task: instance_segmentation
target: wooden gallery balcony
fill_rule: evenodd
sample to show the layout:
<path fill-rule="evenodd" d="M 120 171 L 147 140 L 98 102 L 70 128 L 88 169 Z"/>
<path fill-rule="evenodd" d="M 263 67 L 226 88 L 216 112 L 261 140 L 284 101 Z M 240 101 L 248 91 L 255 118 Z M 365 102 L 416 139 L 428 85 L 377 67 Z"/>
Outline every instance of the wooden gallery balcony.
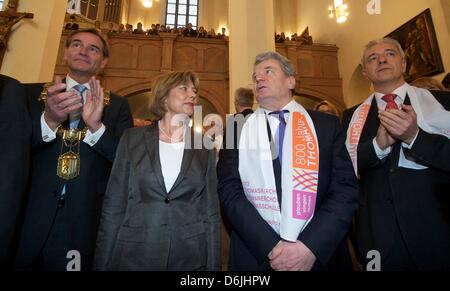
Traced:
<path fill-rule="evenodd" d="M 100 75 L 104 87 L 126 97 L 131 97 L 144 92 L 149 92 L 155 79 L 162 74 L 169 71 L 184 70 L 191 70 L 197 73 L 200 79 L 200 96 L 211 104 L 215 112 L 223 116 L 230 112 L 229 103 L 229 71 L 228 40 L 201 38 L 187 38 L 168 33 L 163 33 L 159 36 L 112 34 L 107 35 L 110 46 L 110 58 L 107 66 Z M 344 106 L 342 91 L 342 81 L 339 76 L 337 57 L 337 47 L 326 45 L 300 45 L 294 42 L 285 42 L 276 46 L 276 50 L 290 59 L 294 64 L 298 73 L 296 91 L 297 95 L 316 101 L 323 99 L 329 100 L 342 110 Z M 67 70 L 63 57 L 64 47 L 68 32 L 63 32 L 59 49 L 55 73 L 59 75 L 66 74 Z"/>

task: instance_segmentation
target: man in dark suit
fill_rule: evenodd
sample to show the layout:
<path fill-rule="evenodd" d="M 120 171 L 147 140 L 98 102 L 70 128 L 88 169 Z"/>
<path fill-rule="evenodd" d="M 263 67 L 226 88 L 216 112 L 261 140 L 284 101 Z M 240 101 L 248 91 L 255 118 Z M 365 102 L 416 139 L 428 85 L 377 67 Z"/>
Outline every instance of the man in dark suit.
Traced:
<path fill-rule="evenodd" d="M 240 153 L 245 151 L 244 147 L 227 148 L 235 142 L 225 142 L 225 149 L 221 151 L 218 165 L 219 195 L 224 212 L 232 227 L 229 270 L 326 270 L 332 258 L 345 247 L 345 235 L 350 227 L 351 219 L 357 205 L 356 199 L 358 191 L 357 181 L 352 168 L 349 156 L 344 145 L 344 135 L 336 117 L 306 110 L 293 100 L 293 91 L 295 87 L 295 71 L 290 61 L 276 52 L 267 52 L 256 57 L 253 78 L 255 94 L 260 106 L 257 111 L 246 120 L 240 139 L 257 139 L 256 132 L 251 130 L 245 131 L 245 125 L 254 120 L 259 113 L 264 117 L 262 131 L 271 147 L 275 147 L 271 140 L 276 140 L 276 132 L 280 133 L 281 118 L 274 117 L 271 113 L 289 109 L 286 113 L 288 121 L 298 112 L 290 109 L 299 108 L 312 119 L 310 125 L 315 128 L 320 154 L 318 182 L 315 195 L 316 199 L 313 216 L 300 233 L 294 232 L 294 238 L 287 239 L 276 230 L 277 222 L 265 219 L 256 200 L 265 197 L 269 200 L 279 202 L 275 205 L 263 204 L 274 209 L 273 216 L 280 215 L 281 198 L 286 197 L 281 185 L 284 180 L 283 169 L 286 160 L 276 156 L 268 159 L 269 166 L 264 169 L 259 165 L 248 165 L 246 173 L 242 171 L 244 157 Z M 276 194 L 258 197 L 250 203 L 251 195 L 244 177 L 253 175 L 265 180 L 273 179 L 276 185 L 269 189 L 262 189 L 267 193 Z M 286 130 L 284 141 L 289 134 Z M 292 182 L 292 177 L 288 175 L 288 180 Z M 278 131 L 275 124 L 279 124 Z"/>
<path fill-rule="evenodd" d="M 97 72 L 106 66 L 109 55 L 108 45 L 96 29 L 84 29 L 71 32 L 67 39 L 64 57 L 68 65 L 69 71 L 64 83 L 56 76 L 54 85 L 44 88 L 42 84 L 31 84 L 27 86 L 33 125 L 31 184 L 25 220 L 15 263 L 18 269 L 65 270 L 68 263 L 72 258 L 76 259 L 71 266 L 75 269 L 87 270 L 91 268 L 102 202 L 119 138 L 124 130 L 132 126 L 132 119 L 128 103 L 122 98 L 114 94 L 106 95 L 95 77 Z M 81 266 L 76 253 L 74 257 L 67 254 L 70 250 L 78 251 L 81 257 Z M 38 102 L 39 97 L 45 102 Z"/>
<path fill-rule="evenodd" d="M 0 75 L 0 153 L 0 253 L 0 270 L 11 268 L 14 250 L 17 246 L 17 238 L 21 216 L 23 213 L 23 205 L 28 178 L 30 153 L 31 123 L 29 116 L 26 99 L 25 90 L 22 85 L 16 80 L 6 76 Z"/>
<path fill-rule="evenodd" d="M 243 87 L 239 88 L 235 91 L 235 109 L 237 113 L 241 113 L 242 115 L 246 116 L 249 114 L 253 113 L 252 106 L 253 108 L 254 102 L 254 95 L 252 90 L 247 88 L 241 88 Z"/>
<path fill-rule="evenodd" d="M 450 113 L 443 108 L 429 91 L 408 85 L 403 78 L 406 66 L 403 50 L 396 40 L 386 38 L 370 42 L 366 47 L 361 61 L 364 76 L 372 82 L 375 93 L 360 105 L 354 107 L 344 112 L 343 124 L 348 130 L 347 145 L 360 178 L 361 189 L 356 222 L 358 247 L 364 259 L 369 251 L 374 250 L 379 252 L 381 260 L 377 269 L 386 270 L 450 270 L 450 131 Z M 434 94 L 445 101 L 444 92 Z"/>
<path fill-rule="evenodd" d="M 197 32 L 193 27 L 192 23 L 188 23 L 187 27 L 183 30 L 182 35 L 185 37 L 195 37 L 197 36 Z"/>
<path fill-rule="evenodd" d="M 235 99 L 234 105 L 235 105 L 236 114 L 231 116 L 227 120 L 227 130 L 231 132 L 229 134 L 234 136 L 233 140 L 229 140 L 234 142 L 233 148 L 236 148 L 237 146 L 238 137 L 243 124 L 248 116 L 254 112 L 252 108 L 254 104 L 254 95 L 253 90 L 246 88 L 241 87 L 236 90 L 234 95 Z"/>

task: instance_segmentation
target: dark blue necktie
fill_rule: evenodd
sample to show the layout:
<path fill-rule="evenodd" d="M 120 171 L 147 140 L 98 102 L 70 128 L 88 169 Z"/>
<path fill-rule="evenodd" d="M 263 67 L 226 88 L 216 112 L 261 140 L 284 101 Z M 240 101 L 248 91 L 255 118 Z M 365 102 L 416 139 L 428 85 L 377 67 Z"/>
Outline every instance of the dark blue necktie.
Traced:
<path fill-rule="evenodd" d="M 283 145 L 284 138 L 285 134 L 286 125 L 285 114 L 289 112 L 288 110 L 282 110 L 278 111 L 274 111 L 269 113 L 271 115 L 277 115 L 279 119 L 278 134 L 278 158 L 280 162 L 280 164 L 282 163 Z"/>

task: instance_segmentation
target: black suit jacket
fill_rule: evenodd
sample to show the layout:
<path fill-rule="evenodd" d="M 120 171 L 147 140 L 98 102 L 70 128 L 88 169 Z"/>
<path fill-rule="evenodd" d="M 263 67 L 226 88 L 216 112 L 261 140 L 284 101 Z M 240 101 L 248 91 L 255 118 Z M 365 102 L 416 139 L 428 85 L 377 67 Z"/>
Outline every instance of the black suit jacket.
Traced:
<path fill-rule="evenodd" d="M 349 229 L 352 217 L 357 205 L 358 184 L 344 143 L 345 136 L 341 130 L 339 121 L 336 117 L 318 112 L 308 111 L 314 123 L 318 139 L 320 156 L 318 192 L 314 217 L 298 238 L 317 256 L 316 269 L 323 269 L 328 263 L 340 246 L 344 246 L 343 239 Z M 230 246 L 230 270 L 271 270 L 267 255 L 280 240 L 279 236 L 261 216 L 245 196 L 239 173 L 239 154 L 237 149 L 223 149 L 220 153 L 219 163 L 217 168 L 219 196 L 224 212 L 232 227 Z"/>
<path fill-rule="evenodd" d="M 33 125 L 33 132 L 31 182 L 25 220 L 16 261 L 17 267 L 29 265 L 39 254 L 46 243 L 49 247 L 54 245 L 55 256 L 65 255 L 70 250 L 77 250 L 81 253 L 83 266 L 88 267 L 92 261 L 102 202 L 118 142 L 124 130 L 132 126 L 132 118 L 127 101 L 121 97 L 111 93 L 110 104 L 104 110 L 102 121 L 106 128 L 105 132 L 97 143 L 92 147 L 83 142 L 80 143 L 80 175 L 72 180 L 66 181 L 56 176 L 57 161 L 61 151 L 61 139 L 58 135 L 54 141 L 47 143 L 42 140 L 40 119 L 44 106 L 37 99 L 42 89 L 42 84 L 29 84 L 26 85 Z M 57 210 L 58 200 L 55 196 L 61 193 L 64 184 L 66 184 L 66 193 L 63 207 Z M 84 127 L 84 122 L 80 121 L 79 128 Z"/>
<path fill-rule="evenodd" d="M 96 270 L 174 270 L 181 271 L 204 270 L 220 270 L 220 217 L 215 164 L 215 151 L 203 149 L 185 149 L 179 174 L 170 192 L 166 190 L 160 162 L 158 121 L 147 127 L 137 128 L 126 131 L 120 142 L 109 182 L 104 204 L 97 242 L 95 261 Z"/>
<path fill-rule="evenodd" d="M 358 146 L 358 168 L 361 191 L 359 197 L 359 208 L 357 212 L 356 227 L 358 247 L 364 257 L 369 250 L 378 250 L 381 254 L 381 264 L 383 269 L 383 259 L 388 256 L 394 244 L 395 232 L 399 229 L 412 259 L 419 270 L 450 270 L 450 141 L 444 136 L 427 133 L 420 129 L 418 136 L 411 150 L 406 150 L 405 155 L 430 168 L 423 170 L 415 170 L 398 167 L 399 154 L 401 145 L 398 141 L 387 158 L 379 160 L 373 147 L 372 140 L 376 135 L 379 124 L 377 103 L 374 97 Z M 343 124 L 346 129 L 357 106 L 344 112 Z M 450 93 L 446 92 L 439 92 L 439 100 L 448 100 Z M 409 104 L 409 98 L 405 98 L 405 103 Z"/>
<path fill-rule="evenodd" d="M 6 76 L 0 75 L 0 178 L 0 270 L 4 268 L 10 268 L 12 257 L 14 252 L 16 236 L 21 217 L 29 170 L 31 127 L 27 104 L 25 90 L 22 84 L 15 80 Z"/>

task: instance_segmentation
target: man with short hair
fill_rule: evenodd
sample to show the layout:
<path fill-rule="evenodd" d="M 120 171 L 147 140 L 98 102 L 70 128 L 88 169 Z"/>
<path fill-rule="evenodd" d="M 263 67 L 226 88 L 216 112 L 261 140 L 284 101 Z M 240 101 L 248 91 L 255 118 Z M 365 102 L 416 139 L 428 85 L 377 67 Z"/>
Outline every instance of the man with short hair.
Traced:
<path fill-rule="evenodd" d="M 71 250 L 79 251 L 81 258 L 81 270 L 87 270 L 91 268 L 101 207 L 117 145 L 124 130 L 132 126 L 132 119 L 128 103 L 125 99 L 114 94 L 105 94 L 96 77 L 97 73 L 106 66 L 109 56 L 108 44 L 96 29 L 82 29 L 72 32 L 67 38 L 64 56 L 68 66 L 68 74 L 63 81 L 58 76 L 53 84 L 31 84 L 27 86 L 31 114 L 33 125 L 31 182 L 27 209 L 16 261 L 17 268 L 28 270 L 65 270 L 72 256 L 66 257 Z"/>
<path fill-rule="evenodd" d="M 406 67 L 405 55 L 400 45 L 396 40 L 386 38 L 369 42 L 366 46 L 361 62 L 364 76 L 372 82 L 375 93 L 359 105 L 344 112 L 343 124 L 348 128 L 346 143 L 356 172 L 359 176 L 361 189 L 356 220 L 357 243 L 364 259 L 369 251 L 374 250 L 379 252 L 381 256 L 381 270 L 391 271 L 450 270 L 450 140 L 450 115 L 428 90 L 414 87 L 407 84 L 403 77 Z"/>
<path fill-rule="evenodd" d="M 345 137 L 336 117 L 322 113 L 306 110 L 292 98 L 296 80 L 293 65 L 283 56 L 275 52 L 268 52 L 256 56 L 253 75 L 254 91 L 260 107 L 246 119 L 238 139 L 238 148 L 226 148 L 231 142 L 225 142 L 226 149 L 221 150 L 217 169 L 219 197 L 225 214 L 232 227 L 230 251 L 229 269 L 233 271 L 294 270 L 336 270 L 342 267 L 335 264 L 337 256 L 345 252 L 345 235 L 349 229 L 353 213 L 357 206 L 358 186 L 344 142 Z M 351 266 L 350 257 L 347 257 L 349 266 Z"/>
<path fill-rule="evenodd" d="M 246 88 L 241 87 L 236 90 L 234 95 L 235 99 L 235 109 L 237 113 L 241 113 L 245 116 L 253 112 L 252 108 L 254 104 L 254 97 L 253 90 Z"/>

